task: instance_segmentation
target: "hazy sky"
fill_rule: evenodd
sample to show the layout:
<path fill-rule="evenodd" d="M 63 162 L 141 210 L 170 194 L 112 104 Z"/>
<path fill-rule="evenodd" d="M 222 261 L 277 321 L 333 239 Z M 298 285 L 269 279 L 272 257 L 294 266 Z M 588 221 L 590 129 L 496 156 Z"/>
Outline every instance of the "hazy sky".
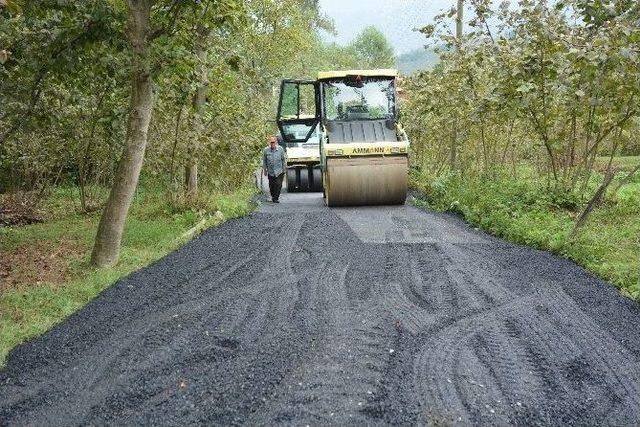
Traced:
<path fill-rule="evenodd" d="M 327 35 L 325 39 L 343 44 L 350 42 L 365 26 L 373 25 L 382 31 L 395 48 L 397 54 L 423 47 L 425 38 L 418 32 L 412 30 L 432 22 L 432 18 L 443 10 L 447 10 L 456 5 L 456 0 L 319 0 L 323 12 L 334 20 L 338 36 Z"/>

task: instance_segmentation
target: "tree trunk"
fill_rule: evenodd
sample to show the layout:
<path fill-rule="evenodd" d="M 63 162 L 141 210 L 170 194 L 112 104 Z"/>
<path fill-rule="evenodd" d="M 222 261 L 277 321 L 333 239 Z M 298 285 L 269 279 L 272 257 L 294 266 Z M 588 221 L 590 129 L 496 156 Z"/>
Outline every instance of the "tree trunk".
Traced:
<path fill-rule="evenodd" d="M 105 97 L 111 85 L 108 82 L 99 98 L 91 118 L 91 123 L 90 132 L 84 147 L 83 154 L 79 161 L 78 170 L 78 181 L 80 194 L 81 212 L 88 213 L 86 182 L 89 173 L 87 172 L 91 148 L 93 143 L 94 143 L 95 131 L 98 119 L 98 115 Z"/>
<path fill-rule="evenodd" d="M 148 130 L 153 108 L 152 82 L 148 54 L 148 37 L 152 0 L 129 0 L 129 21 L 127 31 L 132 48 L 132 78 L 131 101 L 127 129 L 125 148 L 117 168 L 112 188 L 100 221 L 91 260 L 95 266 L 106 266 L 115 264 L 118 259 L 125 221 L 137 185 L 146 147 Z"/>
<path fill-rule="evenodd" d="M 179 139 L 179 134 L 181 121 L 184 108 L 184 104 L 185 100 L 183 100 L 180 105 L 180 108 L 176 120 L 176 124 L 174 134 L 174 141 L 171 153 L 169 175 L 169 188 L 174 188 L 174 171 L 175 155 L 177 146 Z"/>
<path fill-rule="evenodd" d="M 576 148 L 577 132 L 577 125 L 576 112 L 574 108 L 571 115 L 571 125 L 569 141 L 569 152 L 565 161 L 563 173 L 563 185 L 565 189 L 569 188 L 573 189 L 573 187 L 568 187 L 568 182 L 570 174 L 574 167 L 575 163 Z"/>
<path fill-rule="evenodd" d="M 197 198 L 198 188 L 198 160 L 194 152 L 190 152 L 187 166 L 185 168 L 185 177 L 186 193 L 191 202 Z M 193 151 L 194 147 L 190 147 L 190 151 Z"/>
<path fill-rule="evenodd" d="M 570 238 L 572 238 L 576 235 L 578 230 L 584 225 L 595 207 L 599 205 L 603 199 L 607 189 L 615 175 L 615 169 L 611 168 L 611 163 L 607 170 L 603 181 L 583 211 L 578 218 L 570 234 Z"/>
<path fill-rule="evenodd" d="M 454 117 L 450 142 L 450 152 L 449 159 L 451 172 L 452 171 L 456 170 L 457 150 L 458 128 L 458 114 L 456 110 Z M 457 0 L 456 21 L 456 33 L 457 51 L 461 49 L 463 29 L 463 0 Z"/>
<path fill-rule="evenodd" d="M 189 199 L 196 200 L 198 193 L 198 165 L 199 139 L 202 134 L 203 125 L 202 114 L 202 108 L 205 104 L 208 81 L 206 61 L 206 40 L 209 32 L 200 26 L 197 31 L 198 35 L 195 46 L 195 51 L 198 62 L 197 68 L 198 86 L 194 95 L 192 104 L 194 112 L 193 134 L 194 136 L 188 149 L 187 164 L 185 171 L 186 192 Z"/>
<path fill-rule="evenodd" d="M 456 17 L 456 38 L 458 42 L 459 46 L 460 45 L 462 40 L 463 26 L 463 0 L 457 0 Z"/>
<path fill-rule="evenodd" d="M 458 139 L 457 130 L 458 122 L 457 113 L 455 113 L 451 136 L 449 158 L 450 168 L 452 172 L 456 170 L 457 146 L 457 137 Z"/>

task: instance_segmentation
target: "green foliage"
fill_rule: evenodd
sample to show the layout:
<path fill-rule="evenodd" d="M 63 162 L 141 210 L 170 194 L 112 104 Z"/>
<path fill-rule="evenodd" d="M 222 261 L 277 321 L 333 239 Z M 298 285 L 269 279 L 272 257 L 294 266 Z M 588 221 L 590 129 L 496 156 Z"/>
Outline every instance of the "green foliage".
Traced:
<path fill-rule="evenodd" d="M 554 185 L 570 190 L 583 190 L 590 184 L 598 154 L 633 154 L 637 147 L 638 118 L 640 114 L 640 58 L 637 51 L 640 33 L 637 23 L 640 11 L 632 2 L 618 2 L 613 6 L 575 0 L 554 3 L 523 1 L 517 9 L 503 5 L 496 8 L 488 0 L 474 1 L 470 29 L 461 40 L 456 40 L 449 30 L 452 18 L 444 13 L 425 33 L 440 55 L 441 62 L 437 66 L 414 77 L 408 84 L 407 131 L 412 137 L 419 164 L 436 168 L 444 165 L 463 171 L 486 172 L 498 167 L 515 169 L 522 160 L 534 166 L 538 174 L 547 175 Z"/>
<path fill-rule="evenodd" d="M 318 12 L 317 4 L 303 0 L 207 1 L 198 2 L 157 1 L 152 10 L 151 22 L 153 33 L 150 54 L 156 99 L 142 179 L 163 186 L 178 196 L 183 190 L 183 167 L 192 157 L 199 158 L 199 186 L 206 191 L 228 191 L 243 185 L 253 168 L 266 136 L 275 130 L 269 123 L 275 109 L 274 85 L 284 75 L 300 76 L 324 67 L 320 63 L 329 56 L 317 30 L 330 27 L 330 23 Z M 123 146 L 129 106 L 130 84 L 129 79 L 130 47 L 125 36 L 127 13 L 127 2 L 90 0 L 85 2 L 25 1 L 20 11 L 5 13 L 0 21 L 0 51 L 10 52 L 0 67 L 0 191 L 44 189 L 56 183 L 77 184 L 81 187 L 80 197 L 84 210 L 100 204 L 102 195 L 92 194 L 91 188 L 109 185 Z M 194 94 L 204 83 L 206 102 L 200 109 L 193 106 Z"/>
<path fill-rule="evenodd" d="M 622 215 L 631 215 L 640 213 L 640 183 L 633 183 L 635 184 L 624 185 L 617 193 L 616 211 Z"/>
<path fill-rule="evenodd" d="M 372 25 L 363 29 L 352 42 L 350 46 L 356 54 L 358 68 L 364 69 L 391 68 L 395 65 L 395 56 L 393 48 L 382 32 Z"/>

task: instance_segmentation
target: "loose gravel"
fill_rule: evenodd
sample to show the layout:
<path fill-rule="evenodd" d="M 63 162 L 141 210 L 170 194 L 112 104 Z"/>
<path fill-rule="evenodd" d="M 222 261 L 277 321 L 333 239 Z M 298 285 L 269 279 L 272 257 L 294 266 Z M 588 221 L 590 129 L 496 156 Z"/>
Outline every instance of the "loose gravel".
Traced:
<path fill-rule="evenodd" d="M 14 350 L 0 376 L 0 425 L 154 424 L 163 425 L 208 424 L 235 425 L 489 424 L 494 425 L 638 425 L 640 417 L 640 307 L 619 295 L 616 290 L 567 260 L 540 251 L 513 245 L 470 228 L 456 217 L 419 210 L 408 206 L 349 209 L 324 209 L 318 195 L 283 195 L 279 206 L 266 203 L 258 212 L 207 231 L 174 253 L 118 282 L 80 311 L 47 334 Z"/>

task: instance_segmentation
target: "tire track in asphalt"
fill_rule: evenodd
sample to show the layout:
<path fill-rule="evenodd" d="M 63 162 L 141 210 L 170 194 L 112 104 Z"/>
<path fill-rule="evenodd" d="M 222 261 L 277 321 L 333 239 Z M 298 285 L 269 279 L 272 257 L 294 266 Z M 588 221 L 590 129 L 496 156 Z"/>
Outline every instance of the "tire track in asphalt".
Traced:
<path fill-rule="evenodd" d="M 285 194 L 281 204 L 206 233 L 175 253 L 115 285 L 60 327 L 11 354 L 7 368 L 0 372 L 0 424 L 141 424 L 294 425 L 431 424 L 598 424 L 621 425 L 638 424 L 640 412 L 640 331 L 621 330 L 617 325 L 638 324 L 640 310 L 565 261 L 537 251 L 511 245 L 468 228 L 456 218 L 421 212 L 408 206 L 335 210 L 299 203 L 288 206 Z M 601 307 L 608 307 L 608 316 L 596 316 Z"/>
<path fill-rule="evenodd" d="M 317 333 L 319 340 L 311 357 L 306 360 L 303 370 L 288 379 L 288 389 L 281 398 L 271 403 L 266 413 L 259 413 L 260 424 L 286 423 L 307 424 L 359 424 L 368 422 L 367 408 L 375 403 L 376 393 L 389 358 L 394 331 L 384 319 L 378 319 L 377 323 L 367 322 L 348 300 L 345 281 L 349 265 L 328 263 L 321 266 L 320 272 L 316 277 L 318 281 L 313 299 L 316 303 L 321 328 Z M 255 424 L 250 419 L 247 424 Z"/>
<path fill-rule="evenodd" d="M 213 357 L 205 351 L 200 351 L 195 354 L 191 351 L 183 352 L 184 348 L 189 345 L 188 340 L 176 350 L 176 354 L 166 360 L 167 364 L 187 366 L 198 363 L 205 371 L 210 366 L 227 365 L 243 346 L 257 347 L 262 340 L 271 338 L 274 328 L 280 328 L 279 308 L 283 301 L 296 301 L 289 295 L 283 295 L 294 280 L 290 266 L 289 256 L 291 247 L 296 238 L 304 218 L 287 218 L 281 226 L 279 235 L 272 246 L 267 249 L 265 260 L 250 274 L 239 281 L 245 285 L 242 289 L 234 288 L 233 293 L 225 292 L 230 295 L 215 306 L 203 308 L 211 309 L 194 326 L 204 323 L 209 326 L 205 332 L 218 342 L 208 347 L 213 351 Z M 234 411 L 234 406 L 243 406 L 241 399 L 229 407 L 223 409 L 221 416 L 226 416 L 224 412 Z M 143 376 L 158 377 L 158 366 Z M 235 375 L 251 375 L 251 369 L 242 370 Z M 110 408 L 101 408 L 99 412 L 109 412 Z M 161 393 L 157 394 L 164 399 L 171 397 Z M 198 396 L 199 399 L 208 400 L 210 396 Z M 222 347 L 224 357 L 220 357 L 220 347 Z M 240 261 L 246 265 L 249 260 Z M 247 362 L 249 366 L 255 363 Z M 128 415 L 135 416 L 135 412 Z M 176 377 L 175 382 L 180 382 Z"/>
<path fill-rule="evenodd" d="M 432 251 L 427 262 L 410 259 L 411 278 L 403 288 L 405 299 L 395 297 L 393 306 L 401 313 L 409 312 L 423 319 L 431 307 L 435 318 L 421 324 L 412 319 L 404 319 L 403 325 L 413 336 L 426 329 L 429 335 L 445 336 L 439 340 L 431 338 L 416 355 L 417 383 L 422 385 L 422 422 L 505 423 L 531 423 L 541 418 L 547 423 L 579 423 L 588 413 L 590 419 L 616 423 L 638 421 L 638 365 L 630 361 L 635 358 L 629 353 L 615 362 L 626 365 L 625 379 L 608 378 L 608 384 L 595 386 L 603 401 L 607 401 L 611 387 L 620 391 L 615 399 L 619 404 L 602 404 L 599 411 L 586 404 L 572 404 L 570 395 L 577 397 L 581 383 L 568 392 L 570 385 L 556 379 L 562 374 L 554 365 L 573 367 L 582 363 L 597 372 L 605 354 L 586 361 L 580 355 L 597 334 L 609 336 L 601 330 L 587 329 L 585 340 L 576 340 L 575 333 L 583 330 L 575 324 L 573 329 L 559 326 L 568 317 L 583 317 L 583 324 L 594 323 L 580 311 L 566 311 L 552 324 L 544 317 L 544 312 L 531 315 L 530 321 L 522 326 L 530 333 L 515 341 L 509 334 L 514 332 L 498 322 L 494 312 L 515 304 L 514 320 L 528 307 L 522 305 L 522 299 L 531 305 L 538 303 L 560 304 L 551 307 L 577 307 L 558 286 L 546 286 L 544 291 L 527 296 L 499 284 L 502 275 L 492 274 L 492 269 L 499 271 L 499 266 L 488 259 L 470 259 L 477 251 L 474 245 L 455 244 L 409 245 Z M 625 406 L 634 408 L 632 415 L 617 418 L 611 414 Z M 608 340 L 602 347 L 619 351 L 620 345 Z M 427 281 L 421 275 L 419 264 L 429 266 Z M 404 232 L 405 242 L 414 243 L 416 234 Z M 505 403 L 515 406 L 500 413 L 496 404 Z M 410 221 L 394 218 L 395 225 L 411 226 Z M 510 386 L 520 382 L 533 384 L 519 390 Z M 556 393 L 567 400 L 558 406 Z M 469 338 L 465 334 L 465 329 L 458 331 L 459 325 L 467 325 Z M 484 364 L 486 372 L 479 376 L 476 371 Z M 578 397 L 587 400 L 593 398 L 584 394 Z M 523 406 L 532 401 L 535 409 Z M 431 376 L 425 374 L 420 369 L 427 369 Z M 433 323 L 443 325 L 429 329 Z M 474 380 L 472 373 L 480 378 Z M 563 347 L 566 353 L 558 352 Z"/>
<path fill-rule="evenodd" d="M 639 406 L 638 366 L 628 361 L 634 358 L 596 326 L 557 288 L 549 287 L 543 290 L 475 315 L 466 316 L 436 333 L 423 348 L 416 360 L 417 383 L 422 384 L 422 405 L 429 416 L 446 422 L 516 424 L 528 424 L 532 422 L 575 424 L 586 418 L 595 423 L 629 424 L 637 421 L 637 413 L 630 417 L 624 413 L 627 408 Z M 573 363 L 582 364 L 581 371 L 592 372 L 589 384 L 577 384 L 567 380 L 564 370 L 572 371 Z M 571 400 L 576 390 L 587 386 L 591 388 L 582 396 L 592 404 L 581 404 Z M 565 317 L 572 319 L 571 326 L 567 328 Z M 507 330 L 503 319 L 509 319 L 511 324 Z M 561 311 L 562 318 L 555 317 Z"/>
<path fill-rule="evenodd" d="M 203 297 L 210 290 L 238 273 L 242 275 L 251 272 L 251 268 L 241 272 L 258 256 L 258 250 L 254 250 L 249 256 L 238 261 L 227 270 L 213 280 L 204 274 L 216 264 L 211 262 L 197 269 L 191 276 L 194 280 L 184 279 L 179 283 L 199 288 L 204 294 L 159 313 L 152 312 L 133 321 L 125 332 L 125 336 L 118 334 L 108 337 L 107 343 L 101 342 L 73 366 L 69 366 L 69 372 L 78 371 L 87 373 L 82 384 L 56 406 L 43 405 L 42 415 L 37 412 L 29 415 L 36 424 L 55 424 L 55 417 L 51 419 L 47 414 L 69 413 L 79 420 L 87 415 L 91 403 L 104 397 L 108 390 L 113 387 L 113 371 L 123 370 L 123 359 L 142 361 L 136 368 L 143 371 L 159 364 L 173 364 L 183 346 L 179 345 L 171 347 L 172 343 L 184 343 L 193 332 L 186 328 L 207 320 L 213 307 L 211 301 Z M 265 236 L 265 240 L 278 234 L 282 235 L 280 242 L 282 246 L 297 235 L 302 219 L 288 221 L 279 220 L 274 226 L 274 231 Z M 260 278 L 275 271 L 279 256 L 287 251 L 271 252 L 267 264 L 267 270 L 258 269 L 259 263 L 254 266 L 255 272 L 262 272 Z M 34 396 L 46 394 L 45 390 L 55 384 L 45 383 L 29 393 Z M 238 300 L 235 289 L 227 289 L 228 298 L 243 304 L 243 299 Z M 115 379 L 126 383 L 131 372 L 125 370 Z M 156 338 L 162 335 L 166 335 L 155 344 L 144 340 L 148 337 Z M 96 369 L 93 361 L 99 358 L 103 359 L 101 365 Z M 22 393 L 16 392 L 12 394 L 24 400 Z M 223 312 L 223 304 L 218 304 L 218 312 Z M 101 384 L 106 380 L 110 381 L 106 387 Z M 195 315 L 200 319 L 186 319 Z M 105 343 L 109 353 L 105 355 Z M 225 343 L 226 338 L 220 338 L 221 342 Z M 156 348 L 149 353 L 149 347 Z M 136 348 L 141 350 L 135 354 Z M 77 404 L 84 401 L 85 405 Z M 179 324 L 177 332 L 175 326 Z M 270 283 L 263 281 L 259 283 Z"/>

